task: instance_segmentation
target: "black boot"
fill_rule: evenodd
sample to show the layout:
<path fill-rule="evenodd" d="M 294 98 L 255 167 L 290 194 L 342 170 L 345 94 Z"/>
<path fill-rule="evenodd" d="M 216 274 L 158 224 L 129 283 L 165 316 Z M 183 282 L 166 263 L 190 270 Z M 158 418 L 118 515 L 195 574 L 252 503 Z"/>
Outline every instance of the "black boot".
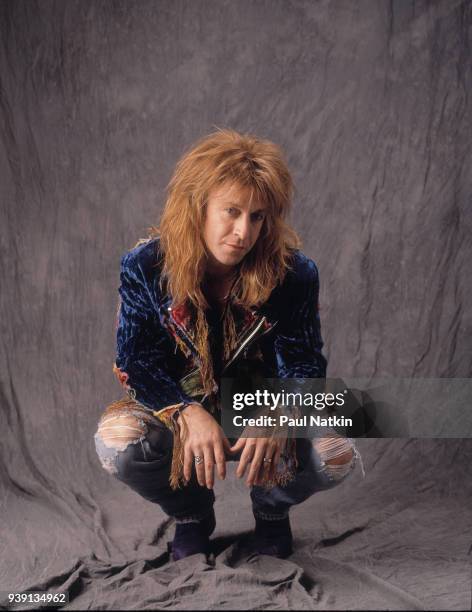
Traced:
<path fill-rule="evenodd" d="M 264 554 L 281 558 L 287 558 L 293 551 L 292 544 L 293 540 L 290 523 L 288 515 L 286 518 L 278 520 L 265 520 L 255 516 L 256 524 L 252 549 L 260 554 Z"/>
<path fill-rule="evenodd" d="M 176 525 L 174 538 L 169 547 L 169 552 L 172 552 L 172 557 L 175 562 L 193 554 L 202 553 L 208 555 L 210 552 L 210 544 L 209 537 L 214 530 L 216 525 L 214 510 L 212 509 L 211 513 L 202 520 L 198 522 L 178 523 Z"/>

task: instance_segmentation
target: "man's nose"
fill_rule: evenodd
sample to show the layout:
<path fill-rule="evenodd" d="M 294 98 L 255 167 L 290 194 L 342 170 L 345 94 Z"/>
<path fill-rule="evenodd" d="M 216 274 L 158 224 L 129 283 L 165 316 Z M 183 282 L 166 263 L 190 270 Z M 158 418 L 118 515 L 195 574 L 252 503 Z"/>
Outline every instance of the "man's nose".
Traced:
<path fill-rule="evenodd" d="M 235 229 L 234 230 L 235 234 L 239 237 L 240 241 L 244 243 L 249 239 L 251 227 L 250 226 L 250 220 L 249 216 L 241 215 L 236 221 Z"/>

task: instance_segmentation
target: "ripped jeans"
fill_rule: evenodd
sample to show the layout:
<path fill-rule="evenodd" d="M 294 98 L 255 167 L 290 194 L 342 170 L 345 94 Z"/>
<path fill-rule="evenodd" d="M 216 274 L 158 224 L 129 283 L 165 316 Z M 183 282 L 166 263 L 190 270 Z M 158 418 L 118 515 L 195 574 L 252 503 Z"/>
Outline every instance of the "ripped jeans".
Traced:
<path fill-rule="evenodd" d="M 194 467 L 190 481 L 182 488 L 173 491 L 169 483 L 173 446 L 173 433 L 158 419 L 138 404 L 131 405 L 117 409 L 107 408 L 101 418 L 94 438 L 97 453 L 103 468 L 146 499 L 159 505 L 165 513 L 180 522 L 200 520 L 212 512 L 215 496 L 213 490 L 199 485 Z M 332 488 L 347 478 L 359 460 L 364 474 L 361 456 L 352 439 L 339 437 L 317 437 L 312 440 L 298 437 L 296 444 L 297 467 L 294 479 L 283 486 L 277 485 L 269 489 L 261 486 L 252 486 L 250 493 L 254 516 L 269 520 L 276 520 L 286 517 L 291 506 L 301 503 L 317 492 Z M 234 455 L 226 459 L 238 461 L 241 455 Z"/>

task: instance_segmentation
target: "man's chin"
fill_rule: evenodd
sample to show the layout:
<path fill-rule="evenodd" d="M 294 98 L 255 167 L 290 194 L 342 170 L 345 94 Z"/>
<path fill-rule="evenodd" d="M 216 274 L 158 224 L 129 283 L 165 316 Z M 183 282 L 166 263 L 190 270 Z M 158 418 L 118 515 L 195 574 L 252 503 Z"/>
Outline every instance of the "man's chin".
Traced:
<path fill-rule="evenodd" d="M 229 266 L 233 266 L 239 264 L 242 259 L 245 256 L 240 254 L 236 253 L 233 255 L 227 255 L 223 256 L 220 258 L 218 258 L 218 262 L 222 265 Z"/>

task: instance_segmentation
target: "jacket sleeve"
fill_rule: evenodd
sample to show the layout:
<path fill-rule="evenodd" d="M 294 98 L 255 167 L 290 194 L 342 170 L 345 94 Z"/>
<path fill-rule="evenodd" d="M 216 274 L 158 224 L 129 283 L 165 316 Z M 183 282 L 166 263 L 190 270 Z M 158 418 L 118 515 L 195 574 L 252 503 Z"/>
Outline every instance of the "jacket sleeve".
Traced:
<path fill-rule="evenodd" d="M 298 274 L 293 278 L 284 294 L 286 302 L 283 306 L 284 315 L 279 324 L 278 332 L 275 342 L 275 348 L 278 374 L 278 378 L 326 378 L 327 361 L 322 353 L 323 341 L 321 335 L 320 320 L 318 307 L 319 285 L 319 279 L 317 267 L 313 261 L 308 260 L 308 265 L 304 267 L 303 274 Z"/>
<path fill-rule="evenodd" d="M 177 404 L 194 402 L 192 398 L 184 393 L 179 384 L 172 376 L 172 368 L 174 361 L 172 339 L 163 327 L 151 300 L 148 288 L 139 264 L 131 252 L 124 255 L 121 260 L 120 285 L 119 289 L 120 301 L 117 323 L 117 355 L 115 369 L 119 370 L 119 379 L 133 398 L 146 407 L 156 412 Z"/>

